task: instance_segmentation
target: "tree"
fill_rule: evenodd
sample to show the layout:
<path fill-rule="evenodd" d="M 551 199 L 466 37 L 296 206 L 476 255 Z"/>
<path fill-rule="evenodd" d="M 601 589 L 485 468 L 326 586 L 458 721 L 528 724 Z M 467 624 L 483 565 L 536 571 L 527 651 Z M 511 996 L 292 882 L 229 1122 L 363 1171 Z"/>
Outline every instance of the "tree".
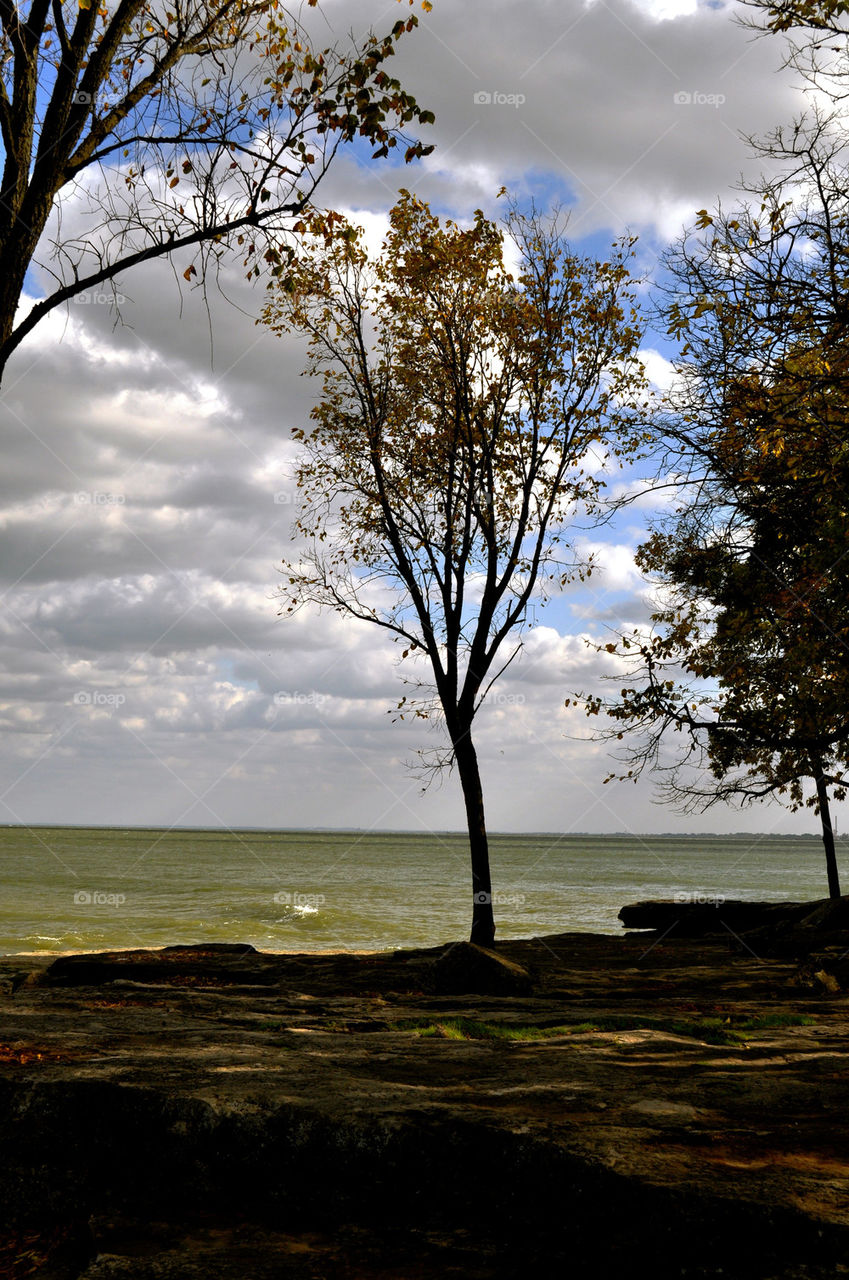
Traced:
<path fill-rule="evenodd" d="M 757 11 L 766 19 L 766 30 L 781 32 L 800 29 L 816 32 L 827 33 L 832 37 L 847 34 L 847 10 L 844 0 L 744 0 L 748 7 Z"/>
<path fill-rule="evenodd" d="M 794 810 L 806 802 L 820 814 L 830 893 L 840 895 L 829 798 L 845 796 L 849 763 L 849 486 L 849 175 L 823 120 L 785 136 L 782 154 L 794 161 L 784 182 L 755 187 L 759 203 L 712 216 L 702 209 L 697 227 L 667 259 L 672 279 L 665 310 L 670 332 L 681 341 L 677 384 L 668 397 L 663 422 L 671 468 L 682 484 L 678 510 L 640 547 L 639 562 L 661 585 L 662 604 L 652 617 L 654 628 L 605 647 L 631 667 L 630 682 L 616 699 L 587 698 L 592 713 L 605 709 L 618 726 L 607 737 L 637 730 L 637 746 L 627 750 L 628 776 L 637 777 L 649 764 L 664 771 L 663 795 L 690 808 L 704 809 L 719 801 L 781 795 Z M 672 729 L 681 735 L 684 750 L 669 764 L 662 750 Z M 815 788 L 806 798 L 803 784 L 810 778 Z"/>
<path fill-rule="evenodd" d="M 302 26 L 273 0 L 180 0 L 162 5 L 143 0 L 0 0 L 0 135 L 3 157 L 0 209 L 0 378 L 12 351 L 47 313 L 70 299 L 147 260 L 193 248 L 200 258 L 183 272 L 188 281 L 230 246 L 240 248 L 250 274 L 259 274 L 258 258 L 281 270 L 291 252 L 284 239 L 293 217 L 306 209 L 339 144 L 360 136 L 385 156 L 405 124 L 432 120 L 383 68 L 399 37 L 417 24 L 414 16 L 342 53 L 330 48 L 313 51 Z M 16 311 L 31 264 L 53 277 L 54 287 L 16 322 Z M 405 157 L 420 156 L 433 149 L 412 141 Z M 46 236 L 49 250 L 37 258 Z"/>
<path fill-rule="evenodd" d="M 473 896 L 472 941 L 486 945 L 495 937 L 483 788 L 471 728 L 489 689 L 517 654 L 520 642 L 504 653 L 527 619 L 530 606 L 588 567 L 580 564 L 566 539 L 575 508 L 595 509 L 602 483 L 587 459 L 594 446 L 622 456 L 635 448 L 628 407 L 642 387 L 642 368 L 634 357 L 640 335 L 626 263 L 632 242 L 617 245 L 606 263 L 572 256 L 557 223 L 513 211 L 506 222 L 522 259 L 516 280 L 505 268 L 502 230 L 478 211 L 470 228 L 439 222 L 426 205 L 405 191 L 391 213 L 390 229 L 378 259 L 372 263 L 354 230 L 290 274 L 265 316 L 274 331 L 298 330 L 310 336 L 310 372 L 322 376 L 323 394 L 312 415 L 313 430 L 295 430 L 304 450 L 296 477 L 302 502 L 295 528 L 305 541 L 300 559 L 285 563 L 284 609 L 316 604 L 377 625 L 404 643 L 403 659 L 427 663 L 428 696 L 400 700 L 399 715 L 442 715 L 450 746 L 437 765 L 456 765 L 464 797 L 470 844 Z"/>
<path fill-rule="evenodd" d="M 849 11 L 843 0 L 742 0 L 748 13 L 742 20 L 742 24 L 758 32 L 784 35 L 789 42 L 784 64 L 799 71 L 810 84 L 825 91 L 833 99 L 844 97 L 846 77 L 849 72 Z"/>

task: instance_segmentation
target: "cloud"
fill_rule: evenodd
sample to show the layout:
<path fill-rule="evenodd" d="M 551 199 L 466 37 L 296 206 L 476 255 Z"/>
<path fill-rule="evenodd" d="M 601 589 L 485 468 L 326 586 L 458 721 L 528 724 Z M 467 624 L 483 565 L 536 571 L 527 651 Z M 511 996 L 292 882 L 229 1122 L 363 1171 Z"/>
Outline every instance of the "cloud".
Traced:
<path fill-rule="evenodd" d="M 649 382 L 658 390 L 665 391 L 670 388 L 675 378 L 675 370 L 672 362 L 655 349 L 651 348 L 644 348 L 638 353 L 645 368 Z"/>
<path fill-rule="evenodd" d="M 767 132 L 777 119 L 792 116 L 800 101 L 791 79 L 774 74 L 781 61 L 782 38 L 756 40 L 733 20 L 734 8 L 659 1 L 641 5 L 622 0 L 517 6 L 498 0 L 477 14 L 468 6 L 436 6 L 412 39 L 400 45 L 396 67 L 422 102 L 436 111 L 435 150 L 424 165 L 426 180 L 416 179 L 416 190 L 436 203 L 455 209 L 490 203 L 499 183 L 509 180 L 525 191 L 557 186 L 577 199 L 571 228 L 582 233 L 602 227 L 655 229 L 664 239 L 692 219 L 694 210 L 735 183 L 746 152 L 736 134 Z M 332 185 L 348 178 L 341 169 L 329 179 Z M 366 204 L 373 208 L 374 187 Z"/>
<path fill-rule="evenodd" d="M 2 537 L 0 640 L 0 792 L 6 821 L 462 828 L 464 817 L 456 776 L 426 793 L 405 767 L 419 749 L 443 742 L 438 722 L 400 721 L 392 712 L 416 670 L 376 628 L 312 609 L 279 618 L 280 562 L 293 551 L 295 445 L 291 429 L 306 426 L 319 383 L 302 377 L 305 343 L 273 337 L 258 323 L 264 288 L 247 283 L 239 261 L 225 262 L 207 298 L 180 280 L 184 260 L 150 264 L 118 281 L 120 314 L 98 297 L 70 305 L 37 328 L 10 361 L 0 403 L 6 445 L 0 491 Z M 411 187 L 443 214 L 466 220 L 477 206 L 499 213 L 495 195 L 501 184 L 546 206 L 556 198 L 572 201 L 570 236 L 590 249 L 627 225 L 644 232 L 643 261 L 735 179 L 746 155 L 735 131 L 759 132 L 794 113 L 794 90 L 773 72 L 780 59 L 778 40 L 750 41 L 725 8 L 664 0 L 439 5 L 400 46 L 392 69 L 436 116 L 433 155 L 417 166 L 374 165 L 343 151 L 320 188 L 323 201 L 351 212 L 377 246 L 399 186 Z M 650 496 L 627 510 L 631 527 L 584 534 L 583 549 L 598 552 L 599 571 L 549 604 L 480 712 L 477 735 L 492 829 L 670 830 L 678 820 L 653 808 L 650 788 L 601 788 L 609 763 L 584 718 L 562 704 L 571 689 L 601 687 L 611 661 L 585 642 L 647 618 L 647 596 L 633 559 L 640 516 L 659 505 Z M 383 5 L 335 0 L 322 7 L 338 29 L 387 26 Z M 669 365 L 660 351 L 645 351 L 651 380 L 663 386 Z"/>

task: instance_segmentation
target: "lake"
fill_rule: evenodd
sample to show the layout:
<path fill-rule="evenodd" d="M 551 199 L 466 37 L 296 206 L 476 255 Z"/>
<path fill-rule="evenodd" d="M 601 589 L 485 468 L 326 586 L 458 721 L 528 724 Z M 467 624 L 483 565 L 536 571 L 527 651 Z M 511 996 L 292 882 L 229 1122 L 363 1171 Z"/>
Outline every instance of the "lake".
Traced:
<path fill-rule="evenodd" d="M 249 942 L 261 949 L 305 951 L 383 949 L 432 945 L 468 936 L 471 908 L 469 861 L 465 835 L 323 830 L 293 831 L 0 827 L 0 951 L 7 953 L 146 947 L 209 941 Z M 497 937 L 511 938 L 570 931 L 621 933 L 617 912 L 623 904 L 645 898 L 704 895 L 770 900 L 819 898 L 827 895 L 822 844 L 816 837 L 568 835 L 542 834 L 494 834 L 490 841 Z"/>

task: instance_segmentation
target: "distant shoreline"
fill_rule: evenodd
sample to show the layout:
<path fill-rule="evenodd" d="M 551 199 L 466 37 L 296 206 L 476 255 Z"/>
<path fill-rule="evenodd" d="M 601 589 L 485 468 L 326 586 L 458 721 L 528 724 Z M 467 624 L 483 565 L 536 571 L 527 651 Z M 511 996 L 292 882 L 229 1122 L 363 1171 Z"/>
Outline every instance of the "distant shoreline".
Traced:
<path fill-rule="evenodd" d="M 464 829 L 421 829 L 308 826 L 298 827 L 210 826 L 89 823 L 89 824 L 55 822 L 20 823 L 0 823 L 0 831 L 43 831 L 47 830 L 78 831 L 182 833 L 221 835 L 225 834 L 314 835 L 342 835 L 347 834 L 377 838 L 397 836 L 431 838 L 435 837 L 468 838 Z M 529 830 L 493 830 L 488 833 L 490 839 L 542 838 L 575 839 L 681 840 L 685 841 L 741 839 L 822 843 L 821 835 L 815 832 L 795 833 L 753 832 L 742 830 L 724 832 L 712 831 L 682 833 L 671 831 L 649 832 L 616 831 L 612 832 Z M 836 834 L 836 839 L 849 841 L 849 837 Z"/>

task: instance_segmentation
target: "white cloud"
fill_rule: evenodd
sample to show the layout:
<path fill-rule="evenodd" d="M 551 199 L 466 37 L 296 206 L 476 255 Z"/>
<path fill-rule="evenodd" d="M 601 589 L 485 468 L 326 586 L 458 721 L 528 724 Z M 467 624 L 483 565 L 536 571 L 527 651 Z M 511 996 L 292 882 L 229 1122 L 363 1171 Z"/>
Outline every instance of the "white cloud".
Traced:
<path fill-rule="evenodd" d="M 698 6 L 698 0 L 632 0 L 634 7 L 650 18 L 656 21 L 666 21 L 689 16 L 696 13 Z"/>
<path fill-rule="evenodd" d="M 656 350 L 652 348 L 642 348 L 639 357 L 645 368 L 647 376 L 652 386 L 664 392 L 670 388 L 675 378 L 675 370 L 673 365 L 669 360 Z"/>

